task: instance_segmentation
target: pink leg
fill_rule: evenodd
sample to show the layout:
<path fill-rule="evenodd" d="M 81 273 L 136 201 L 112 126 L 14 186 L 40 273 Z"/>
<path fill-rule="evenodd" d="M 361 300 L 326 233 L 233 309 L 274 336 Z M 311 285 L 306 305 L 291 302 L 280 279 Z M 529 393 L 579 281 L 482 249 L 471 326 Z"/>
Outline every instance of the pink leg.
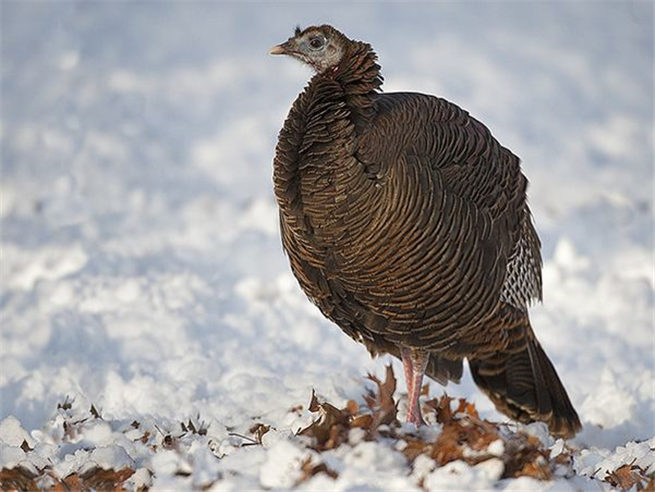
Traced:
<path fill-rule="evenodd" d="M 412 387 L 414 375 L 414 371 L 411 356 L 411 350 L 406 347 L 400 347 L 401 359 L 403 364 L 405 380 L 409 396 L 412 392 Z"/>
<path fill-rule="evenodd" d="M 429 357 L 429 354 L 425 351 L 401 347 L 401 356 L 403 363 L 405 372 L 405 376 L 409 397 L 409 410 L 407 416 L 407 422 L 415 424 L 417 426 L 426 425 L 422 417 L 419 403 L 422 381 Z"/>

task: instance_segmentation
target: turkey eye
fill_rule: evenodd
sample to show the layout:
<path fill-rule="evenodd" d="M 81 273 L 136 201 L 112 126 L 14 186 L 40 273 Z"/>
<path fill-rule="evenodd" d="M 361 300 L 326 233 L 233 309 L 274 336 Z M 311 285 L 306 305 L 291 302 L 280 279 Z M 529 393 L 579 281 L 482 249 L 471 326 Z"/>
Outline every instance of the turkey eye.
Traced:
<path fill-rule="evenodd" d="M 312 49 L 318 49 L 322 47 L 323 45 L 323 41 L 322 39 L 318 37 L 313 37 L 315 38 L 310 39 L 309 43 Z"/>

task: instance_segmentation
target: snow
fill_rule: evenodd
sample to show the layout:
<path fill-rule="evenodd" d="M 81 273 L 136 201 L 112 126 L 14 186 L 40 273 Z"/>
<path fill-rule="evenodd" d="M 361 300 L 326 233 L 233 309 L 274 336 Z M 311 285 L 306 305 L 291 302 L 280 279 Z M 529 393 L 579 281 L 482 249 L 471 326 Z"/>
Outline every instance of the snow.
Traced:
<path fill-rule="evenodd" d="M 275 444 L 270 447 L 266 448 L 268 452 L 266 461 L 261 467 L 259 481 L 262 486 L 268 488 L 289 488 L 293 486 L 299 478 L 301 474 L 300 468 L 303 461 L 308 457 L 307 452 L 298 447 L 287 440 L 278 440 Z"/>
<path fill-rule="evenodd" d="M 429 490 L 448 489 L 471 490 L 479 490 L 500 479 L 503 469 L 503 463 L 499 459 L 493 458 L 472 468 L 462 461 L 454 461 L 436 469 L 426 476 L 424 480 L 425 487 Z"/>
<path fill-rule="evenodd" d="M 35 442 L 30 436 L 22 427 L 19 420 L 13 416 L 9 416 L 0 422 L 0 438 L 5 445 L 13 447 L 20 447 L 25 442 L 29 446 L 34 446 Z"/>
<path fill-rule="evenodd" d="M 650 440 L 638 443 L 630 442 L 623 446 L 617 447 L 613 452 L 603 449 L 582 450 L 580 458 L 576 460 L 576 466 L 578 473 L 590 476 L 596 475 L 601 476 L 608 472 L 616 469 L 626 463 L 641 467 L 649 473 L 653 473 L 655 469 L 655 438 L 651 438 Z"/>
<path fill-rule="evenodd" d="M 320 472 L 297 486 L 309 489 L 395 489 L 437 488 L 574 489 L 597 487 L 607 472 L 634 461 L 653 474 L 655 441 L 655 382 L 653 210 L 653 5 L 648 2 L 563 3 L 396 3 L 316 4 L 220 3 L 2 2 L 2 80 L 0 214 L 0 469 L 22 465 L 33 471 L 49 466 L 62 478 L 90 467 L 136 470 L 126 484 L 164 489 L 212 488 L 230 490 L 295 487 L 305 458 L 339 472 L 336 480 Z M 458 461 L 441 467 L 422 455 L 409 467 L 399 449 L 352 432 L 348 443 L 318 457 L 295 432 L 313 420 L 306 408 L 312 389 L 338 407 L 350 399 L 362 403 L 367 373 L 382 374 L 386 358 L 375 360 L 321 316 L 300 291 L 281 251 L 270 168 L 277 135 L 290 104 L 311 74 L 294 61 L 266 56 L 267 48 L 289 37 L 295 24 L 331 22 L 353 36 L 371 42 L 379 54 L 387 91 L 410 90 L 435 94 L 458 103 L 487 125 L 502 143 L 520 155 L 530 183 L 529 196 L 544 252 L 544 304 L 531 309 L 532 324 L 567 388 L 585 428 L 572 442 L 575 476 L 558 475 L 552 483 L 526 477 L 499 480 L 502 470 L 494 458 L 474 467 Z M 448 386 L 448 393 L 474 401 L 482 417 L 504 421 L 467 375 L 461 384 Z M 256 422 L 271 426 L 259 445 L 243 446 Z M 527 427 L 557 453 L 565 449 L 536 425 Z M 181 432 L 180 422 L 206 423 L 206 434 Z M 432 396 L 443 390 L 431 382 Z M 102 419 L 89 415 L 92 404 Z M 405 391 L 401 380 L 395 398 Z"/>

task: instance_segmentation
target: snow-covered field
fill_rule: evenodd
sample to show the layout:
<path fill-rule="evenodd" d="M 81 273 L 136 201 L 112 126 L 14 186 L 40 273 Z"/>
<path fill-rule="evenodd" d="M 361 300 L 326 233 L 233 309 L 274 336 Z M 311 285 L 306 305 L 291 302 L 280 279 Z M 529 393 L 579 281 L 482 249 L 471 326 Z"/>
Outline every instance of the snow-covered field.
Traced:
<path fill-rule="evenodd" d="M 341 4 L 170 2 L 5 2 L 0 3 L 2 94 L 1 131 L 0 468 L 48 474 L 41 486 L 95 469 L 136 470 L 123 484 L 168 489 L 211 486 L 228 489 L 301 486 L 307 488 L 491 488 L 526 489 L 611 487 L 603 478 L 626 463 L 655 473 L 655 379 L 653 221 L 653 10 L 652 2 L 350 3 Z M 529 194 L 544 252 L 544 304 L 532 310 L 533 326 L 564 381 L 585 428 L 569 444 L 573 461 L 547 482 L 525 477 L 502 479 L 503 466 L 496 458 L 472 467 L 459 460 L 440 468 L 425 454 L 411 461 L 388 439 L 365 440 L 357 433 L 330 454 L 320 455 L 294 433 L 315 418 L 307 409 L 311 391 L 340 408 L 351 398 L 362 406 L 370 372 L 383 379 L 385 359 L 375 360 L 321 316 L 297 288 L 281 249 L 271 185 L 271 164 L 277 133 L 291 103 L 311 74 L 295 61 L 266 56 L 268 48 L 290 36 L 294 26 L 328 22 L 373 45 L 380 56 L 387 91 L 410 90 L 437 94 L 458 103 L 488 125 L 501 142 L 522 157 L 531 185 Z M 483 418 L 504 421 L 467 376 L 461 385 L 448 386 L 448 393 L 474 402 Z M 331 472 L 302 476 L 307 458 L 324 461 Z M 534 424 L 526 430 L 541 437 L 553 457 L 563 448 Z M 405 387 L 401 380 L 396 393 L 403 414 Z M 441 395 L 442 388 L 432 382 L 430 396 Z"/>

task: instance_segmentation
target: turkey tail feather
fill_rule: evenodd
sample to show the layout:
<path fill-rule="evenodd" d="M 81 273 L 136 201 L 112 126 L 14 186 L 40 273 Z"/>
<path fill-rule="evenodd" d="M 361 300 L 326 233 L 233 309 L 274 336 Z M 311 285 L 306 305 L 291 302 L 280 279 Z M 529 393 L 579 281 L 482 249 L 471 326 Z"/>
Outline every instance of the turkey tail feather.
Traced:
<path fill-rule="evenodd" d="M 431 353 L 426 370 L 426 375 L 443 385 L 446 385 L 450 380 L 456 383 L 460 382 L 463 371 L 463 362 L 461 359 L 457 360 L 452 360 L 444 358 L 434 353 Z"/>
<path fill-rule="evenodd" d="M 485 359 L 470 360 L 469 364 L 474 381 L 490 398 L 499 410 L 514 419 L 523 422 L 543 421 L 547 424 L 551 433 L 561 437 L 573 437 L 581 428 L 580 420 L 551 362 L 528 326 L 527 340 L 523 350 L 518 352 L 501 352 Z"/>

